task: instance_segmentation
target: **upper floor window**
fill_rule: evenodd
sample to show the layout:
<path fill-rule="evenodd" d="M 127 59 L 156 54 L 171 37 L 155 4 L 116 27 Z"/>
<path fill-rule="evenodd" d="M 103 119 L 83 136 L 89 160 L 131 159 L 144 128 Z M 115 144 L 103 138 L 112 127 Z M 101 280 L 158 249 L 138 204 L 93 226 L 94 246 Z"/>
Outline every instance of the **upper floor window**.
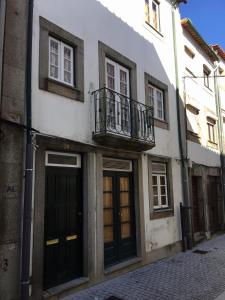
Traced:
<path fill-rule="evenodd" d="M 145 0 L 145 21 L 149 24 L 155 29 L 158 31 L 160 31 L 160 8 L 159 10 L 160 5 L 158 1 L 152 0 Z"/>
<path fill-rule="evenodd" d="M 210 79 L 209 81 L 210 75 L 210 71 L 204 64 L 203 68 L 203 72 L 204 84 L 207 88 L 210 88 Z"/>
<path fill-rule="evenodd" d="M 193 51 L 188 47 L 185 45 L 184 48 L 186 54 L 192 59 L 196 56 L 195 55 Z"/>
<path fill-rule="evenodd" d="M 164 107 L 164 94 L 162 90 L 150 84 L 148 86 L 149 104 L 154 106 L 154 116 L 155 118 L 163 121 L 165 120 Z"/>
<path fill-rule="evenodd" d="M 84 102 L 84 50 L 83 41 L 69 32 L 40 16 L 39 64 L 39 88 L 46 91 L 71 99 Z"/>
<path fill-rule="evenodd" d="M 73 82 L 74 73 L 73 64 L 73 48 L 70 46 L 54 38 L 50 37 L 49 38 L 49 78 L 59 81 L 72 86 L 74 85 Z"/>
<path fill-rule="evenodd" d="M 147 73 L 145 73 L 145 94 L 146 104 L 150 106 L 153 106 L 154 110 L 154 126 L 157 127 L 164 129 L 169 129 L 169 111 L 168 86 L 164 83 L 152 76 Z"/>
<path fill-rule="evenodd" d="M 208 138 L 209 142 L 215 143 L 217 142 L 216 137 L 216 121 L 214 119 L 207 117 L 207 121 L 208 133 Z"/>

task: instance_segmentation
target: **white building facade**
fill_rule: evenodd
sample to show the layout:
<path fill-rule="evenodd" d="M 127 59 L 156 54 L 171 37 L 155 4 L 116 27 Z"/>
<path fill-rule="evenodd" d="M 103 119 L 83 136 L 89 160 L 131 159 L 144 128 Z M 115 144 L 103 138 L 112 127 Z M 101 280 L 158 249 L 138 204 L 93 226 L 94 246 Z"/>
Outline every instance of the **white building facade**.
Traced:
<path fill-rule="evenodd" d="M 34 164 L 35 169 L 33 207 L 31 271 L 32 281 L 31 299 L 40 299 L 44 294 L 51 296 L 73 290 L 79 286 L 85 287 L 181 250 L 180 207 L 182 200 L 181 170 L 177 121 L 175 56 L 172 13 L 179 27 L 179 12 L 167 1 L 124 1 L 118 6 L 118 2 L 103 0 L 75 1 L 48 0 L 34 1 L 33 37 L 32 110 L 33 127 L 38 131 L 34 136 L 35 150 Z"/>

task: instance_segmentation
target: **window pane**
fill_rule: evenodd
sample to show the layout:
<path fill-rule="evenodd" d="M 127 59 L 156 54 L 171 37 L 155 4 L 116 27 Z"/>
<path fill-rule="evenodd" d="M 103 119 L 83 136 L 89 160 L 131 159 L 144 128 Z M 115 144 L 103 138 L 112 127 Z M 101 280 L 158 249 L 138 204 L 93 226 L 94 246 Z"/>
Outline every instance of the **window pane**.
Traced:
<path fill-rule="evenodd" d="M 157 185 L 157 176 L 152 176 L 153 184 L 153 185 Z"/>
<path fill-rule="evenodd" d="M 158 187 L 157 186 L 153 186 L 153 195 L 158 195 Z"/>
<path fill-rule="evenodd" d="M 112 78 L 108 76 L 107 78 L 108 82 L 108 88 L 113 89 L 111 90 L 115 90 L 115 83 L 114 78 Z"/>
<path fill-rule="evenodd" d="M 58 59 L 58 55 L 54 53 L 51 53 L 50 56 L 50 64 L 56 66 L 58 66 L 58 62 L 59 64 Z"/>
<path fill-rule="evenodd" d="M 103 191 L 112 191 L 112 177 L 104 176 L 103 179 Z"/>
<path fill-rule="evenodd" d="M 166 187 L 165 186 L 161 186 L 161 195 L 164 196 L 166 195 Z"/>
<path fill-rule="evenodd" d="M 127 96 L 127 85 L 121 82 L 120 83 L 120 93 L 123 95 Z"/>
<path fill-rule="evenodd" d="M 126 208 L 121 208 L 120 212 L 121 212 L 120 218 L 121 222 L 131 221 L 130 220 L 130 208 L 128 207 Z"/>
<path fill-rule="evenodd" d="M 152 23 L 155 29 L 158 29 L 158 7 L 157 7 L 158 5 L 154 2 L 152 2 Z"/>
<path fill-rule="evenodd" d="M 114 66 L 108 63 L 107 64 L 107 74 L 111 77 L 115 77 L 114 72 Z"/>
<path fill-rule="evenodd" d="M 50 44 L 50 51 L 53 53 L 58 54 L 59 52 L 59 43 L 51 39 Z"/>
<path fill-rule="evenodd" d="M 125 71 L 121 70 L 120 71 L 120 81 L 126 84 L 127 82 L 127 73 Z"/>
<path fill-rule="evenodd" d="M 104 208 L 113 207 L 112 194 L 113 193 L 106 192 L 108 193 L 104 193 L 103 196 Z"/>
<path fill-rule="evenodd" d="M 167 205 L 167 197 L 165 196 L 161 196 L 161 204 L 163 205 Z"/>
<path fill-rule="evenodd" d="M 158 200 L 158 196 L 155 196 L 153 197 L 154 201 L 154 206 L 159 206 Z"/>
<path fill-rule="evenodd" d="M 66 59 L 64 59 L 64 70 L 69 71 L 67 72 L 71 72 L 71 62 Z"/>
<path fill-rule="evenodd" d="M 121 237 L 123 238 L 127 238 L 131 236 L 131 234 L 130 223 L 124 223 L 126 224 L 121 224 Z"/>
<path fill-rule="evenodd" d="M 153 87 L 149 85 L 149 105 L 152 106 L 154 105 L 154 91 Z"/>
<path fill-rule="evenodd" d="M 129 191 L 129 178 L 127 177 L 120 177 L 120 191 Z"/>
<path fill-rule="evenodd" d="M 71 73 L 67 72 L 68 71 L 64 71 L 64 81 L 68 83 L 71 83 Z"/>
<path fill-rule="evenodd" d="M 165 185 L 165 177 L 164 176 L 160 176 L 160 183 L 161 185 Z"/>
<path fill-rule="evenodd" d="M 112 242 L 114 240 L 113 227 L 111 226 L 106 226 L 108 227 L 104 227 L 104 240 L 105 244 L 107 242 Z"/>
<path fill-rule="evenodd" d="M 111 209 L 104 209 L 104 225 L 112 225 L 113 223 L 113 210 Z"/>
<path fill-rule="evenodd" d="M 54 66 L 50 66 L 50 76 L 57 79 L 58 77 L 58 68 Z"/>
<path fill-rule="evenodd" d="M 149 0 L 145 0 L 145 21 L 149 23 L 150 23 L 149 10 Z"/>
<path fill-rule="evenodd" d="M 71 61 L 71 49 L 67 48 L 68 47 L 64 47 L 64 58 L 70 61 Z"/>
<path fill-rule="evenodd" d="M 120 193 L 120 206 L 123 207 L 121 206 L 126 206 L 130 205 L 129 192 L 124 192 Z"/>

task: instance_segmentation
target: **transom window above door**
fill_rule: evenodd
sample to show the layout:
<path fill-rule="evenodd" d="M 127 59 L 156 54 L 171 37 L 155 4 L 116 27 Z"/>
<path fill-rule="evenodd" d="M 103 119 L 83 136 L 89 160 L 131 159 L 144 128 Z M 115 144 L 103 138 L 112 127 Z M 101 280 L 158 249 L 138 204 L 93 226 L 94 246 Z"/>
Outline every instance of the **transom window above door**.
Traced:
<path fill-rule="evenodd" d="M 165 120 L 164 107 L 164 95 L 163 91 L 150 84 L 148 86 L 148 91 L 149 103 L 154 106 L 154 118 L 164 121 Z"/>
<path fill-rule="evenodd" d="M 73 60 L 74 52 L 72 47 L 52 37 L 49 37 L 49 78 L 59 81 L 68 85 L 74 86 L 74 67 Z"/>

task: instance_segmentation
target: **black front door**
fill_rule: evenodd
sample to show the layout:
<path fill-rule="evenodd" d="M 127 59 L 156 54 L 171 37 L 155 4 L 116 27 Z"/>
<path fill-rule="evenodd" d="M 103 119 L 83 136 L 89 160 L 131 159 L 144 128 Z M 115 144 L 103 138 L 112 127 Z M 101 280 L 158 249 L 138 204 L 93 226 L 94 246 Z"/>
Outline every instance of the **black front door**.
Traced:
<path fill-rule="evenodd" d="M 82 181 L 81 168 L 46 167 L 46 179 L 45 212 L 44 255 L 44 289 L 52 287 L 71 280 L 78 277 L 82 276 L 82 267 L 83 263 L 82 254 Z"/>
<path fill-rule="evenodd" d="M 104 261 L 106 267 L 120 262 L 136 255 L 135 221 L 135 213 L 133 195 L 132 173 L 118 172 L 108 172 L 104 172 L 103 182 L 104 228 Z"/>

